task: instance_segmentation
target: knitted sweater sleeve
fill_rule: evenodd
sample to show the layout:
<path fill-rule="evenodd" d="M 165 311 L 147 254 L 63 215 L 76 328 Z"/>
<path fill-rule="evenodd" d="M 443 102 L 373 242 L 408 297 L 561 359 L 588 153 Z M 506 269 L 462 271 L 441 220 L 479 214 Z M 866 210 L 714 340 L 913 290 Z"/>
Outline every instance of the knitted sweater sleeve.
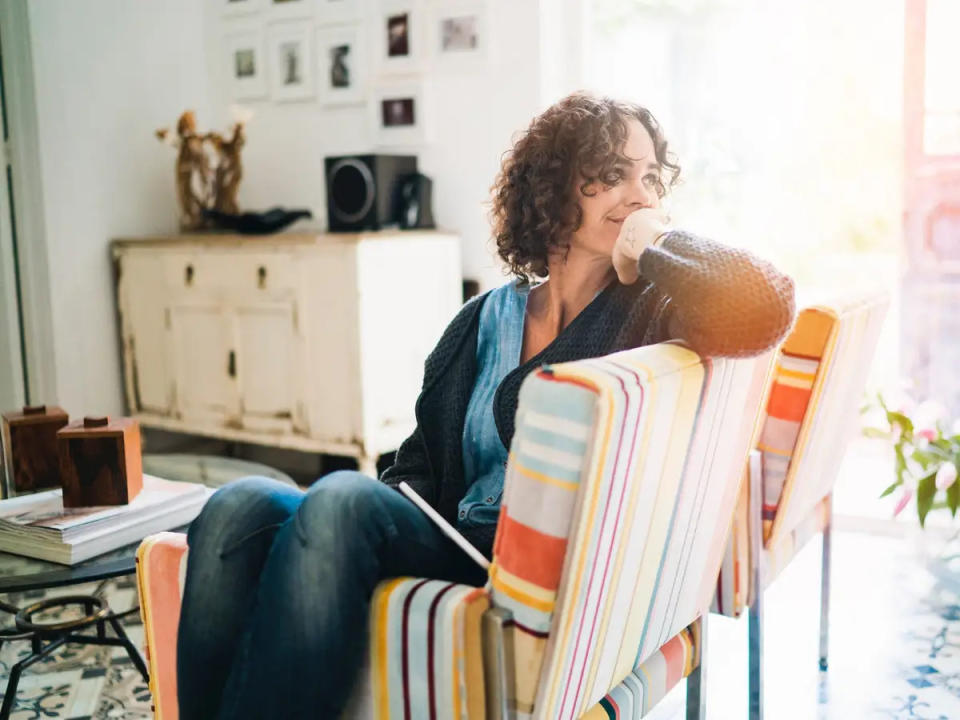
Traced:
<path fill-rule="evenodd" d="M 700 355 L 745 357 L 759 354 L 779 343 L 792 326 L 795 312 L 794 283 L 790 277 L 780 272 L 771 264 L 742 249 L 734 248 L 681 231 L 672 231 L 658 243 L 645 249 L 638 260 L 641 275 L 651 282 L 667 299 L 656 340 L 681 339 Z"/>

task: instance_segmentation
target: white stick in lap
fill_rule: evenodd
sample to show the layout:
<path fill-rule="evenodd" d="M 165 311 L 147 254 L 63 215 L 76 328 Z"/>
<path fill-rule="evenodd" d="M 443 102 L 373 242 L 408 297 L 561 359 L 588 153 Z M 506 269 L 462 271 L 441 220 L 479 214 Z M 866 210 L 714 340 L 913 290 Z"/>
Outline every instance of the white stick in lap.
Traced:
<path fill-rule="evenodd" d="M 452 540 L 473 560 L 485 570 L 489 569 L 490 563 L 472 544 L 440 515 L 411 487 L 405 482 L 399 482 L 399 488 L 402 493 L 413 502 Z"/>

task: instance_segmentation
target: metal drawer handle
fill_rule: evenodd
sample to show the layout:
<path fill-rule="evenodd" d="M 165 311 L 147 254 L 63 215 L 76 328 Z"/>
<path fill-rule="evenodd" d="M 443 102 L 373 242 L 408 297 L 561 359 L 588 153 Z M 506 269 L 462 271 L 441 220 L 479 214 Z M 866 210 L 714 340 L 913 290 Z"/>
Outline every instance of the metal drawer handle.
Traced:
<path fill-rule="evenodd" d="M 194 274 L 194 268 L 192 264 L 188 264 L 185 269 L 185 283 L 188 287 L 193 284 Z"/>
<path fill-rule="evenodd" d="M 260 289 L 264 289 L 266 285 L 267 271 L 265 266 L 259 266 L 257 273 L 258 277 L 258 286 Z"/>
<path fill-rule="evenodd" d="M 234 350 L 230 350 L 228 357 L 228 375 L 232 378 L 236 378 L 236 354 Z"/>

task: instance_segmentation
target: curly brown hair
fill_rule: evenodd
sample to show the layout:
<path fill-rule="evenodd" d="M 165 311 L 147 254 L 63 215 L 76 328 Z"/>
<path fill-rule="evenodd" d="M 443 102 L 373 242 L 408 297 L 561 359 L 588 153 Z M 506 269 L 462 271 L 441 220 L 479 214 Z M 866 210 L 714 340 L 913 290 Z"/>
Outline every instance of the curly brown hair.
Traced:
<path fill-rule="evenodd" d="M 505 155 L 493 187 L 491 217 L 498 253 L 514 275 L 525 281 L 548 275 L 547 259 L 549 252 L 568 248 L 570 235 L 580 227 L 582 215 L 577 196 L 570 190 L 576 185 L 581 195 L 592 195 L 591 185 L 598 181 L 606 186 L 616 185 L 622 178 L 621 166 L 627 159 L 621 154 L 628 136 L 630 119 L 638 119 L 648 131 L 653 141 L 656 157 L 663 169 L 656 191 L 661 198 L 678 180 L 680 170 L 659 125 L 649 110 L 634 104 L 579 91 L 559 101 L 534 119 L 528 129 Z"/>

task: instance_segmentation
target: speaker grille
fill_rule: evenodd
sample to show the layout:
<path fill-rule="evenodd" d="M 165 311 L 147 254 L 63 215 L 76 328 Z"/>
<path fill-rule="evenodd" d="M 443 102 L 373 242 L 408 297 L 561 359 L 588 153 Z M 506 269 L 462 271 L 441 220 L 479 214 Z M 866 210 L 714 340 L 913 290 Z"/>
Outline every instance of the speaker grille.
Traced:
<path fill-rule="evenodd" d="M 328 180 L 331 198 L 331 212 L 339 221 L 353 223 L 363 219 L 372 207 L 375 197 L 375 183 L 371 172 L 365 164 L 354 158 L 346 158 L 339 161 L 330 169 Z"/>

